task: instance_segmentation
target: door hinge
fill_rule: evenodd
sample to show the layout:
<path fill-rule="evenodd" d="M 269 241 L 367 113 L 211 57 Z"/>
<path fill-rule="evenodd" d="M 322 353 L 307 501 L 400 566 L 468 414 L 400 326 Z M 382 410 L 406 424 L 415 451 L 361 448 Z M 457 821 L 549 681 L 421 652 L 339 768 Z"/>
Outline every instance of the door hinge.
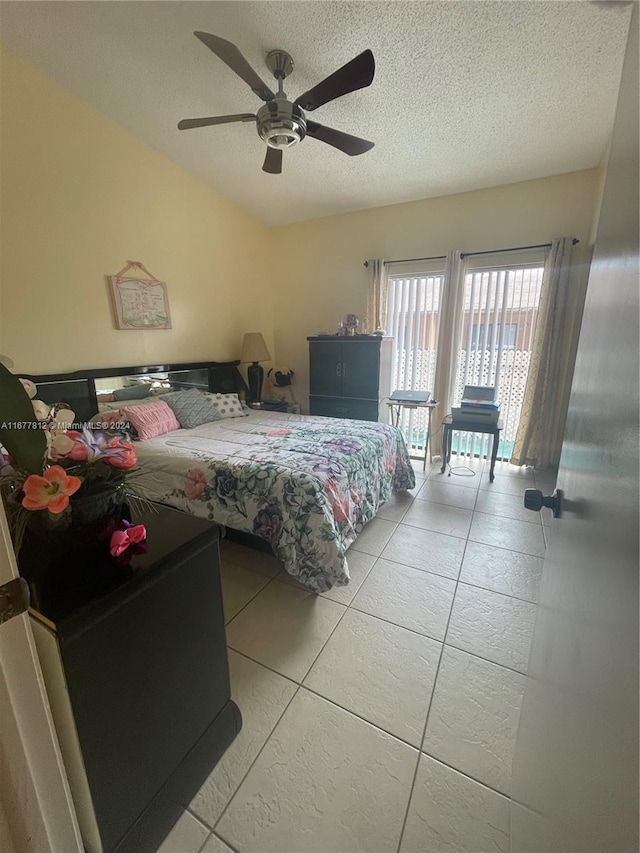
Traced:
<path fill-rule="evenodd" d="M 15 616 L 17 616 L 27 611 L 30 605 L 30 595 L 28 583 L 24 578 L 18 577 L 0 586 L 0 624 L 6 622 Z"/>

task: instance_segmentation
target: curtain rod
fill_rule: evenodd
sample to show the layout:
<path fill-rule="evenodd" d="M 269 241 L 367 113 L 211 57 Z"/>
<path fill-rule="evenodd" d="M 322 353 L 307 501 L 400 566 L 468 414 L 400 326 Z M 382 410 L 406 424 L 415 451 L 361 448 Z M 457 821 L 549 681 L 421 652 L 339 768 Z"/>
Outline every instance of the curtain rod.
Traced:
<path fill-rule="evenodd" d="M 446 260 L 446 255 L 444 256 L 438 256 L 415 258 L 403 259 L 387 260 L 383 262 L 385 266 L 392 264 L 408 262 L 414 262 L 434 260 Z M 368 268 L 369 262 L 365 261 L 363 265 Z"/>
<path fill-rule="evenodd" d="M 547 243 L 543 244 L 533 245 L 527 246 L 513 247 L 501 249 L 478 251 L 477 252 L 461 253 L 461 258 L 485 254 L 493 254 L 514 251 L 527 250 L 543 248 L 551 248 L 552 243 Z M 576 238 L 572 238 L 572 245 L 576 245 L 580 241 Z"/>
<path fill-rule="evenodd" d="M 550 248 L 553 243 L 546 243 L 530 246 L 512 247 L 508 248 L 465 253 L 461 253 L 461 258 L 478 255 L 499 253 L 513 251 L 528 250 L 542 248 Z M 397 259 L 384 261 L 385 266 L 398 263 L 427 261 L 434 260 L 446 260 L 446 256 L 434 256 L 428 257 L 402 259 Z M 576 238 L 572 238 L 572 245 L 576 245 L 580 241 Z M 365 261 L 363 265 L 368 269 L 369 262 Z"/>

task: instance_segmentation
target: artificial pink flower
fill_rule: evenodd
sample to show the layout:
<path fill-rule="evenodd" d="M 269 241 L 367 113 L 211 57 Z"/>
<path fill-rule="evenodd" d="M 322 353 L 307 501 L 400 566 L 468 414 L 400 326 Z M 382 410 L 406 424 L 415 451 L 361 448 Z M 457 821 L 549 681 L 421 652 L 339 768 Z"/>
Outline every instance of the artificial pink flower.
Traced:
<path fill-rule="evenodd" d="M 200 497 L 207 484 L 206 478 L 203 472 L 198 469 L 189 469 L 186 476 L 184 491 L 187 499 L 192 500 Z"/>
<path fill-rule="evenodd" d="M 133 468 L 136 464 L 137 460 L 134 447 L 131 443 L 124 442 L 117 438 L 111 438 L 107 443 L 108 450 L 104 457 L 104 461 L 113 467 L 123 469 L 128 469 Z"/>
<path fill-rule="evenodd" d="M 32 474 L 25 481 L 23 487 L 25 495 L 22 501 L 22 506 L 29 510 L 36 510 L 47 509 L 54 514 L 58 514 L 64 511 L 69 503 L 69 496 L 74 494 L 80 487 L 82 483 L 80 478 L 67 475 L 62 467 L 55 465 L 44 471 L 42 476 Z"/>
<path fill-rule="evenodd" d="M 291 434 L 291 429 L 283 428 L 277 428 L 271 430 L 266 433 L 269 436 L 283 436 Z"/>
<path fill-rule="evenodd" d="M 144 525 L 139 524 L 134 526 L 128 526 L 124 529 L 114 531 L 110 540 L 110 554 L 114 557 L 119 557 L 130 548 L 146 539 L 147 533 Z"/>
<path fill-rule="evenodd" d="M 73 448 L 68 453 L 66 458 L 76 461 L 83 461 L 88 460 L 89 450 L 86 444 L 81 440 L 82 434 L 77 431 L 70 430 L 65 434 L 73 440 Z"/>

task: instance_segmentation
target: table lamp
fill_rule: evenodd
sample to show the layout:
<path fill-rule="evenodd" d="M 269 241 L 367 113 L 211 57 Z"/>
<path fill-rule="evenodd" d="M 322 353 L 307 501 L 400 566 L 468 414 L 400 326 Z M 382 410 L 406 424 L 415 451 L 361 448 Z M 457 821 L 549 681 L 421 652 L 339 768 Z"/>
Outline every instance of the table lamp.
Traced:
<path fill-rule="evenodd" d="M 267 348 L 262 333 L 246 333 L 244 336 L 241 355 L 241 361 L 245 363 L 250 363 L 247 372 L 250 402 L 259 403 L 261 399 L 264 371 L 258 362 L 271 360 L 271 356 Z"/>

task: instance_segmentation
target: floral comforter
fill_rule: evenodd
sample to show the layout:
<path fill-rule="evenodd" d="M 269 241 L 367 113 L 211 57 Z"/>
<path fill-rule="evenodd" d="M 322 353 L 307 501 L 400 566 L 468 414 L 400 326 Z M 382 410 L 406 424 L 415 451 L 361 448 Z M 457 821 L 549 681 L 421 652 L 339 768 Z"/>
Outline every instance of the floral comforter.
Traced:
<path fill-rule="evenodd" d="M 136 479 L 136 489 L 147 498 L 258 536 L 268 542 L 289 573 L 311 590 L 318 593 L 349 582 L 346 550 L 393 492 L 414 488 L 415 478 L 403 436 L 397 428 L 382 423 L 269 413 L 253 412 L 246 417 L 227 419 L 188 430 L 178 430 L 135 445 L 141 474 Z"/>

